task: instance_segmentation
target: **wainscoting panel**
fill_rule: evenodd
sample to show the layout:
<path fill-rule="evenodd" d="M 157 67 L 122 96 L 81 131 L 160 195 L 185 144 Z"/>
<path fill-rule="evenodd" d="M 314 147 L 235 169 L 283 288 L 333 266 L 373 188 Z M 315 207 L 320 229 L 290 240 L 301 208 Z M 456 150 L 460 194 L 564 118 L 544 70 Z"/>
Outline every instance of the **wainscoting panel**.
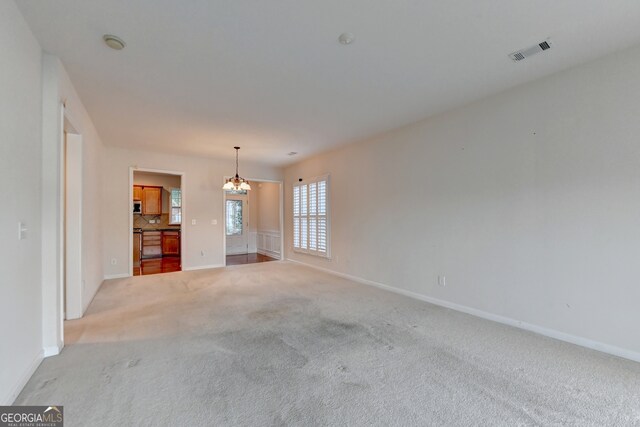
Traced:
<path fill-rule="evenodd" d="M 261 254 L 269 256 L 280 259 L 281 257 L 281 250 L 280 246 L 281 240 L 280 232 L 275 230 L 265 231 L 260 231 L 260 229 L 257 233 L 257 252 Z"/>

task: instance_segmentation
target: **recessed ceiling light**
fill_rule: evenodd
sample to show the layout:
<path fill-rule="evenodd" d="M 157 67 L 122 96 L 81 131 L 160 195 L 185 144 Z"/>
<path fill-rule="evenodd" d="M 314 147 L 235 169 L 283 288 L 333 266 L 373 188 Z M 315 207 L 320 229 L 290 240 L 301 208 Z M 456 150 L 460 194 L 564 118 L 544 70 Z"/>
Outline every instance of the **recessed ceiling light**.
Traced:
<path fill-rule="evenodd" d="M 294 156 L 298 154 L 297 152 L 293 151 L 291 152 L 290 152 L 286 155 L 290 156 Z"/>
<path fill-rule="evenodd" d="M 338 39 L 341 44 L 346 45 L 352 44 L 355 40 L 355 38 L 354 34 L 348 32 L 344 32 L 346 33 L 341 34 Z"/>
<path fill-rule="evenodd" d="M 123 50 L 126 45 L 124 41 L 118 37 L 113 35 L 105 34 L 103 37 L 104 42 L 111 48 L 115 50 Z"/>

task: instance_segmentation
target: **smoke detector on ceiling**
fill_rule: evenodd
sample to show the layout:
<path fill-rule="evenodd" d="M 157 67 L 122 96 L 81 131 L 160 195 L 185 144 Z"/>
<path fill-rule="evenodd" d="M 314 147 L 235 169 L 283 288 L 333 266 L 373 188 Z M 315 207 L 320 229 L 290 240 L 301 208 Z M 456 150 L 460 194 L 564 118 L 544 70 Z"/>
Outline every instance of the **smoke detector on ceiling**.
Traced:
<path fill-rule="evenodd" d="M 344 32 L 346 33 L 342 33 L 339 37 L 338 40 L 341 44 L 346 45 L 352 44 L 354 42 L 355 38 L 354 34 L 349 32 Z"/>
<path fill-rule="evenodd" d="M 531 56 L 549 49 L 552 47 L 551 41 L 549 39 L 530 47 L 511 53 L 509 56 L 514 62 L 519 62 Z"/>
<path fill-rule="evenodd" d="M 103 35 L 103 39 L 106 45 L 115 50 L 123 50 L 126 45 L 126 43 L 120 38 L 114 35 L 108 34 Z"/>

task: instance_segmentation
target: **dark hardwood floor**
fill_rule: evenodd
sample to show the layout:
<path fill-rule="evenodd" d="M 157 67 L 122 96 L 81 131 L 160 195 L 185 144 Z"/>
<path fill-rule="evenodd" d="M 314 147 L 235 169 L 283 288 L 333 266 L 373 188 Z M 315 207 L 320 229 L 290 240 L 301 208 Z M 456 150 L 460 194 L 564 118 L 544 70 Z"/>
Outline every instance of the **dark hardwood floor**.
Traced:
<path fill-rule="evenodd" d="M 266 262 L 273 261 L 277 261 L 277 259 L 264 255 L 256 253 L 249 253 L 251 254 L 229 255 L 226 258 L 226 265 L 228 266 L 233 265 L 248 264 Z"/>
<path fill-rule="evenodd" d="M 134 276 L 158 274 L 179 271 L 181 271 L 181 257 L 162 257 L 164 258 L 146 259 L 141 260 L 140 267 L 134 267 L 133 272 Z M 277 261 L 277 259 L 265 255 L 254 253 L 249 254 L 230 255 L 226 257 L 226 265 L 236 265 L 258 263 L 264 262 Z"/>
<path fill-rule="evenodd" d="M 181 271 L 181 257 L 162 257 L 164 258 L 146 259 L 141 260 L 140 267 L 134 267 L 133 276 L 143 275 L 147 275 L 180 271 Z"/>

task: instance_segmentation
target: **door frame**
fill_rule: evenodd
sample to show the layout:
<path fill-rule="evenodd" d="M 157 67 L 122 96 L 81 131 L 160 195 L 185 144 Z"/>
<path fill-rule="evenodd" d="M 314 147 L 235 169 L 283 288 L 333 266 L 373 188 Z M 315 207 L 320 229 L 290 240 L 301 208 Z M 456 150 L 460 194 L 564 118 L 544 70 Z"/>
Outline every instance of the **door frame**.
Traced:
<path fill-rule="evenodd" d="M 63 247 L 62 257 L 63 281 L 63 315 L 65 320 L 77 319 L 83 317 L 83 257 L 83 188 L 82 175 L 83 139 L 81 134 L 76 132 L 74 125 L 65 123 L 64 138 L 64 155 L 62 191 L 64 195 L 63 199 L 63 231 L 62 235 Z"/>
<path fill-rule="evenodd" d="M 270 183 L 275 183 L 279 184 L 279 216 L 280 238 L 280 255 L 279 260 L 284 260 L 284 180 L 277 180 L 254 178 L 246 178 L 251 184 L 263 182 Z M 227 255 L 226 250 L 226 191 L 222 189 L 222 209 L 221 207 L 222 215 L 222 237 L 223 235 L 222 244 L 223 266 L 227 266 L 226 259 Z M 221 187 L 229 179 L 233 177 L 229 175 L 224 175 Z"/>
<path fill-rule="evenodd" d="M 134 166 L 129 166 L 129 189 L 128 193 L 129 201 L 129 210 L 128 212 L 129 216 L 128 257 L 129 277 L 133 277 L 133 196 L 134 172 L 146 172 L 180 176 L 181 202 L 182 203 L 181 208 L 182 220 L 180 226 L 180 253 L 182 268 L 184 271 L 184 251 L 186 238 L 185 233 L 186 228 L 185 226 L 186 198 L 185 172 L 150 168 L 146 168 Z"/>
<path fill-rule="evenodd" d="M 43 308 L 42 315 L 46 323 L 50 319 L 55 321 L 55 331 L 43 331 L 43 356 L 47 357 L 59 354 L 64 347 L 64 323 L 66 316 L 65 310 L 66 292 L 65 276 L 67 247 L 66 240 L 66 203 L 67 191 L 65 179 L 66 169 L 66 131 L 82 136 L 81 129 L 71 110 L 66 105 L 66 101 L 62 100 L 58 105 L 56 129 L 56 140 L 57 159 L 53 160 L 56 164 L 56 207 L 57 213 L 55 233 L 51 236 L 43 236 L 43 246 L 56 246 L 55 254 L 47 253 L 49 257 L 55 256 L 56 262 L 55 279 L 49 287 L 49 282 L 42 282 L 43 300 L 49 300 L 49 296 L 56 299 L 51 312 Z M 79 193 L 80 209 L 82 205 L 82 192 Z M 82 293 L 78 296 L 81 302 Z M 80 235 L 80 245 L 83 239 Z"/>

